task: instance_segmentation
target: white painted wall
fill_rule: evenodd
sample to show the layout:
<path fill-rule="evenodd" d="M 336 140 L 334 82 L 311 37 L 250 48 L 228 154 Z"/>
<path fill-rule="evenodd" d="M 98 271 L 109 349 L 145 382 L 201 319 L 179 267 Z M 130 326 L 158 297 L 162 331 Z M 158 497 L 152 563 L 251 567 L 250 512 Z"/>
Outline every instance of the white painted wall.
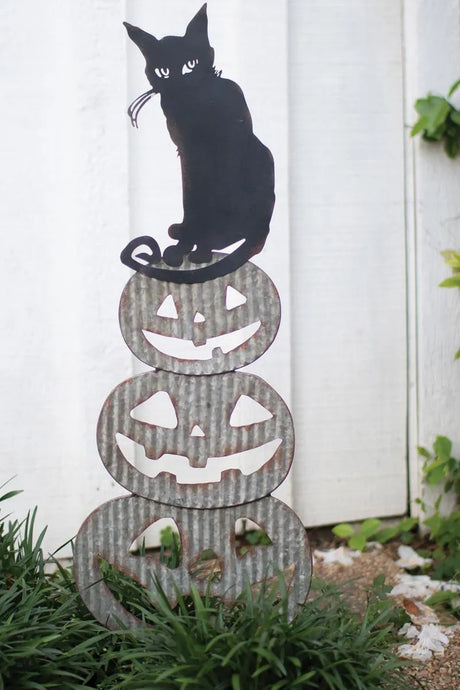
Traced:
<path fill-rule="evenodd" d="M 210 38 L 216 49 L 216 65 L 243 87 L 259 138 L 271 148 L 276 160 L 277 203 L 267 247 L 257 261 L 277 283 L 283 304 L 282 328 L 271 350 L 249 369 L 263 376 L 291 403 L 298 435 L 294 480 L 282 490 L 309 525 L 406 511 L 406 227 L 408 240 L 410 419 L 409 447 L 429 443 L 437 432 L 454 436 L 458 411 L 458 367 L 450 360 L 460 343 L 456 333 L 459 311 L 458 294 L 435 287 L 448 273 L 437 251 L 458 244 L 458 164 L 426 144 L 408 142 L 406 125 L 413 121 L 412 102 L 428 89 L 444 91 L 459 75 L 458 1 L 392 0 L 209 0 Z M 131 99 L 147 88 L 141 58 L 120 24 L 125 19 L 158 33 L 181 33 L 200 5 L 193 0 L 171 0 L 162 4 L 139 0 L 49 0 L 45 3 L 2 1 L 0 55 L 9 68 L 1 73 L 4 108 L 0 112 L 2 258 L 0 274 L 2 293 L 0 482 L 16 474 L 13 485 L 25 492 L 13 502 L 18 516 L 37 503 L 41 525 L 49 524 L 48 550 L 71 538 L 91 509 L 123 490 L 113 483 L 96 454 L 95 429 L 100 408 L 111 389 L 138 368 L 122 340 L 117 321 L 118 299 L 130 272 L 118 262 L 119 252 L 131 236 L 156 232 L 178 217 L 180 194 L 177 161 L 167 136 L 159 103 L 152 101 L 141 113 L 139 131 L 131 130 L 125 111 Z M 417 463 L 412 456 L 413 493 L 418 491 Z"/>

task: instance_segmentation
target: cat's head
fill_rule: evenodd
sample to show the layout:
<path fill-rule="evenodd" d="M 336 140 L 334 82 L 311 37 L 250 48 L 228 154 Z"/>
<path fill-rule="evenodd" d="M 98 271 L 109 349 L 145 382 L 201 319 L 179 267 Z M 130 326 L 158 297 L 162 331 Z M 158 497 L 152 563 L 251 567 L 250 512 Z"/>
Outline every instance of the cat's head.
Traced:
<path fill-rule="evenodd" d="M 137 45 L 146 59 L 146 67 L 145 72 L 154 92 L 160 93 L 197 80 L 213 71 L 214 52 L 209 43 L 207 31 L 207 21 L 206 4 L 204 4 L 188 25 L 183 37 L 175 36 L 169 36 L 159 39 L 137 27 L 124 21 L 129 36 Z"/>

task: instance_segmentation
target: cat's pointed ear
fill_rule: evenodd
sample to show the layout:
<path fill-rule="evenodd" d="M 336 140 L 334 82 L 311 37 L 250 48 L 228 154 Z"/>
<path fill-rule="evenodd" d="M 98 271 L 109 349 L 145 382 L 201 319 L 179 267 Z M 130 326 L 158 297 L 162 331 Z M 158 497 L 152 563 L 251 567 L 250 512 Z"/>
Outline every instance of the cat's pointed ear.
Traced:
<path fill-rule="evenodd" d="M 205 3 L 189 23 L 186 29 L 185 36 L 190 37 L 194 37 L 205 38 L 207 41 L 207 28 L 208 24 L 207 15 L 207 3 Z"/>
<path fill-rule="evenodd" d="M 145 57 L 150 54 L 152 49 L 157 45 L 158 41 L 154 36 L 133 25 L 132 25 L 127 22 L 123 22 L 123 23 L 127 30 L 128 34 L 131 39 L 139 48 Z"/>

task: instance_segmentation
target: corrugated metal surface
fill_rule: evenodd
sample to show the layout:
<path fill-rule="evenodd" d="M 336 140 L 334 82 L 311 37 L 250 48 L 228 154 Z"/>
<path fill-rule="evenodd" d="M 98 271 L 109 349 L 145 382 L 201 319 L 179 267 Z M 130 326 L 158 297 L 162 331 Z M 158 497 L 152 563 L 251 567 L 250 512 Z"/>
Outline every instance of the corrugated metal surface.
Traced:
<path fill-rule="evenodd" d="M 101 558 L 155 593 L 154 581 L 156 577 L 173 605 L 176 588 L 183 594 L 189 593 L 192 580 L 202 594 L 209 588 L 212 593 L 232 602 L 248 582 L 254 584 L 283 572 L 289 586 L 289 614 L 294 617 L 297 604 L 306 600 L 311 576 L 310 552 L 304 528 L 293 510 L 269 494 L 282 482 L 290 467 L 295 449 L 292 419 L 286 404 L 270 385 L 253 374 L 234 372 L 235 368 L 252 362 L 264 352 L 276 335 L 280 318 L 280 300 L 271 280 L 258 268 L 249 262 L 231 274 L 199 285 L 165 283 L 136 273 L 129 281 L 121 297 L 120 322 L 125 340 L 136 355 L 157 368 L 120 383 L 105 401 L 99 420 L 97 434 L 98 448 L 103 462 L 116 481 L 136 495 L 112 500 L 98 508 L 84 523 L 76 539 L 75 570 L 79 590 L 92 614 L 110 628 L 141 623 L 111 594 L 99 566 Z M 181 565 L 173 570 L 150 555 L 130 555 L 130 547 L 146 528 L 165 517 L 175 519 L 181 540 Z M 216 343 L 206 359 L 185 359 L 173 354 L 160 352 L 145 338 L 145 331 L 201 345 L 209 339 Z M 242 518 L 250 519 L 267 533 L 273 543 L 238 558 L 235 543 L 236 522 Z M 199 472 L 212 461 L 223 466 L 218 481 L 182 482 L 177 458 L 167 459 L 167 468 L 155 473 L 155 465 L 169 455 L 185 457 L 190 471 Z M 173 422 L 139 418 L 134 411 L 159 393 L 166 393 L 173 408 Z M 225 353 L 219 346 L 219 338 L 255 322 L 261 325 L 244 343 Z M 219 577 L 196 578 L 195 568 L 204 550 L 212 549 L 217 556 Z M 255 420 L 240 413 L 240 419 L 232 416 L 242 396 L 261 407 L 267 416 Z M 136 467 L 136 455 L 129 459 L 120 447 L 120 436 L 136 445 L 153 471 L 149 473 Z M 258 452 L 275 441 L 276 445 L 255 469 L 247 470 L 244 460 L 248 453 Z M 233 308 L 227 301 L 228 285 L 239 291 L 244 303 Z M 164 315 L 159 311 L 167 298 L 172 298 L 174 314 Z"/>
<path fill-rule="evenodd" d="M 172 505 L 199 508 L 209 508 L 240 504 L 260 498 L 275 490 L 285 477 L 291 465 L 294 449 L 294 436 L 291 416 L 284 402 L 271 386 L 255 375 L 235 372 L 210 376 L 187 376 L 161 371 L 145 373 L 124 382 L 115 389 L 104 404 L 99 421 L 97 435 L 99 452 L 106 467 L 116 481 L 138 495 Z M 194 468 L 204 468 L 209 458 L 221 458 L 223 462 L 230 455 L 242 453 L 241 459 L 235 457 L 235 467 L 222 471 L 221 481 L 208 483 L 177 483 L 177 462 L 170 460 L 170 470 L 153 477 L 142 473 L 126 459 L 117 442 L 116 433 L 121 433 L 142 446 L 154 469 L 155 461 L 165 453 L 186 456 Z M 133 419 L 130 412 L 138 405 L 159 391 L 167 391 L 176 409 L 178 422 L 176 428 L 165 428 Z M 273 415 L 266 421 L 236 427 L 229 425 L 231 414 L 241 394 L 257 401 Z M 238 467 L 244 459 L 244 451 L 256 449 L 277 438 L 280 442 L 273 456 L 258 470 L 246 476 Z M 195 424 L 204 430 L 205 437 L 192 436 L 191 432 Z"/>
<path fill-rule="evenodd" d="M 165 370 L 186 374 L 210 374 L 231 371 L 251 363 L 264 353 L 276 336 L 280 320 L 280 301 L 275 286 L 265 273 L 254 264 L 248 262 L 232 273 L 211 281 L 189 285 L 170 283 L 135 274 L 126 285 L 121 298 L 119 314 L 121 330 L 128 346 L 137 357 L 149 365 Z M 146 336 L 146 331 L 166 337 L 188 341 L 199 346 L 211 338 L 215 344 L 207 359 L 198 359 L 193 356 L 186 358 L 161 351 L 150 343 Z M 261 325 L 252 337 L 225 354 L 219 346 L 224 340 L 218 341 L 216 336 L 227 336 L 236 332 L 257 323 Z M 246 297 L 246 303 L 229 310 L 226 305 L 226 293 L 229 285 Z M 169 295 L 173 298 L 177 311 L 178 318 L 164 318 L 156 314 L 158 310 Z M 197 311 L 206 319 L 200 323 L 194 321 Z M 186 269 L 195 265 L 185 260 L 183 265 Z"/>
<path fill-rule="evenodd" d="M 183 594 L 189 594 L 191 581 L 203 595 L 208 589 L 212 595 L 218 595 L 228 602 L 233 601 L 244 588 L 247 582 L 255 583 L 284 571 L 291 582 L 290 613 L 293 617 L 298 602 L 303 602 L 307 596 L 311 574 L 311 563 L 305 529 L 295 513 L 284 504 L 271 496 L 241 506 L 209 510 L 181 509 L 134 496 L 111 500 L 95 510 L 84 523 L 78 535 L 75 550 L 75 574 L 81 595 L 88 608 L 101 623 L 113 629 L 121 626 L 136 627 L 141 622 L 123 608 L 104 582 L 100 568 L 100 557 L 150 590 L 155 601 L 154 577 L 158 578 L 171 604 L 175 603 L 175 586 Z M 172 517 L 178 526 L 182 547 L 181 565 L 172 570 L 150 556 L 130 555 L 129 548 L 134 540 L 147 526 L 164 517 Z M 272 546 L 256 547 L 255 552 L 238 559 L 235 547 L 235 525 L 238 518 L 249 518 L 262 527 L 272 539 Z M 189 572 L 205 549 L 212 549 L 217 554 L 221 569 L 221 580 L 201 579 L 191 576 Z"/>

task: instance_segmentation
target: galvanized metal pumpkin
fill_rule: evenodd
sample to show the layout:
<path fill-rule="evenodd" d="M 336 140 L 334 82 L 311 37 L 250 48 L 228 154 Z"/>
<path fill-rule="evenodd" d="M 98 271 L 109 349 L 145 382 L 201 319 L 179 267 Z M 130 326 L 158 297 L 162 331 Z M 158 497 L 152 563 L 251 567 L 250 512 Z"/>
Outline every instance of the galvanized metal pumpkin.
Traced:
<path fill-rule="evenodd" d="M 233 273 L 208 282 L 189 285 L 165 282 L 139 274 L 133 275 L 124 289 L 120 302 L 119 316 L 122 333 L 127 345 L 140 360 L 154 367 L 169 371 L 186 374 L 210 374 L 232 371 L 252 362 L 265 352 L 276 336 L 280 319 L 280 301 L 275 286 L 265 273 L 249 261 Z M 229 298 L 229 291 L 241 294 L 243 303 L 234 306 Z M 168 314 L 164 308 L 168 299 L 173 311 Z"/>
<path fill-rule="evenodd" d="M 77 536 L 75 547 L 75 574 L 79 590 L 87 607 L 98 620 L 110 629 L 141 626 L 141 621 L 125 609 L 104 580 L 101 570 L 101 559 L 150 590 L 154 603 L 157 593 L 155 583 L 156 577 L 172 606 L 176 603 L 178 590 L 183 596 L 189 594 L 192 581 L 200 593 L 210 592 L 228 602 L 234 601 L 249 583 L 256 584 L 283 572 L 290 587 L 289 615 L 294 616 L 298 604 L 307 596 L 311 573 L 311 561 L 304 527 L 294 512 L 275 498 L 269 497 L 237 507 L 209 510 L 178 509 L 136 496 L 115 499 L 100 506 L 84 522 Z M 180 566 L 172 570 L 150 555 L 135 555 L 129 552 L 132 542 L 148 526 L 165 517 L 172 517 L 178 526 L 182 547 Z M 235 545 L 235 523 L 240 518 L 249 518 L 261 526 L 270 537 L 272 544 L 261 548 L 264 557 L 260 559 L 260 553 L 248 553 L 242 558 L 237 557 Z M 216 553 L 219 563 L 219 577 L 201 579 L 197 576 L 195 566 L 204 549 L 211 549 Z"/>
<path fill-rule="evenodd" d="M 208 376 L 187 376 L 161 371 L 151 371 L 128 380 L 117 386 L 104 403 L 98 423 L 97 438 L 99 452 L 106 467 L 117 482 L 137 495 L 177 506 L 209 508 L 245 503 L 266 496 L 282 482 L 290 468 L 294 449 L 294 435 L 291 415 L 285 403 L 272 387 L 255 375 L 237 372 Z M 147 400 L 161 392 L 166 394 L 173 409 L 173 421 L 139 416 L 136 412 Z M 244 397 L 263 411 L 264 421 L 256 421 L 242 413 L 235 419 L 238 406 Z M 126 438 L 134 444 L 137 457 L 126 457 Z"/>

